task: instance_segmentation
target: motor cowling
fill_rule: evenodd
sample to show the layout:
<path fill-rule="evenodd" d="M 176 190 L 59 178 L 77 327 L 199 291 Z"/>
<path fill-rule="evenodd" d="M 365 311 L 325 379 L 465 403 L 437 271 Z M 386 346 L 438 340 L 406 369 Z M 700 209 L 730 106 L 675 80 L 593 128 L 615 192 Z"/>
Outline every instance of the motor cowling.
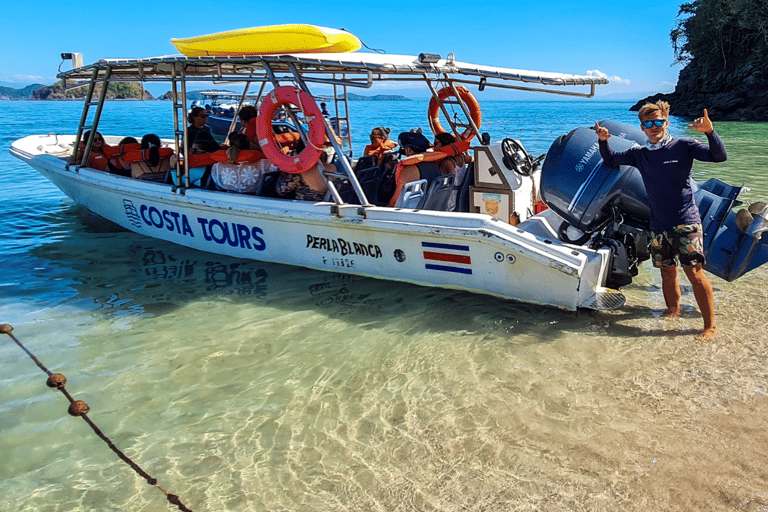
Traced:
<path fill-rule="evenodd" d="M 593 128 L 577 128 L 554 142 L 548 151 L 541 174 L 541 197 L 545 204 L 574 227 L 586 233 L 594 232 L 609 219 L 615 209 L 621 212 L 627 221 L 639 227 L 648 227 L 650 219 L 650 210 L 646 191 L 638 170 L 630 166 L 607 166 L 601 158 L 596 134 Z M 611 134 L 610 145 L 613 151 L 622 151 L 643 141 L 647 138 L 640 131 L 612 121 L 601 121 L 600 125 L 606 127 Z"/>

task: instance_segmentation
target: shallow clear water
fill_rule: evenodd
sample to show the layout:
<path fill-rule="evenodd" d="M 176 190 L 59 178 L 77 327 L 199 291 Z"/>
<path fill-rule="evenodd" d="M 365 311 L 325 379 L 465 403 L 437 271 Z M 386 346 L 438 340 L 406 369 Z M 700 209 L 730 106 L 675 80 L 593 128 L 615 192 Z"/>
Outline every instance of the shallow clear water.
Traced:
<path fill-rule="evenodd" d="M 685 280 L 682 319 L 663 319 L 659 275 L 645 263 L 634 283 L 624 289 L 628 305 L 618 312 L 567 312 L 483 296 L 209 255 L 127 232 L 73 204 L 35 172 L 4 152 L 0 153 L 3 235 L 0 251 L 0 318 L 49 369 L 66 374 L 70 393 L 91 405 L 90 418 L 130 457 L 193 510 L 409 511 L 414 510 L 764 510 L 768 505 L 768 443 L 766 269 L 759 269 L 730 284 L 712 276 L 720 336 L 713 344 L 693 340 L 702 322 Z M 0 510 L 46 511 L 171 510 L 162 493 L 132 473 L 81 420 L 68 416 L 66 399 L 45 386 L 45 375 L 5 336 L 0 346 L 3 399 L 0 403 Z M 629 104 L 588 100 L 557 102 L 483 102 L 484 128 L 497 140 L 506 135 L 521 139 L 532 154 L 544 153 L 554 139 L 575 127 L 606 118 L 635 123 Z M 768 199 L 768 124 L 716 123 L 730 155 L 727 163 L 696 165 L 699 182 L 713 176 L 753 188 L 741 196 L 748 201 Z M 60 102 L 0 102 L 1 145 L 31 133 L 71 132 L 80 117 L 80 104 Z M 112 102 L 100 129 L 105 133 L 170 135 L 170 103 Z M 358 154 L 371 127 L 382 124 L 397 131 L 425 124 L 425 102 L 351 103 Z M 673 119 L 673 135 L 685 134 L 685 120 Z"/>

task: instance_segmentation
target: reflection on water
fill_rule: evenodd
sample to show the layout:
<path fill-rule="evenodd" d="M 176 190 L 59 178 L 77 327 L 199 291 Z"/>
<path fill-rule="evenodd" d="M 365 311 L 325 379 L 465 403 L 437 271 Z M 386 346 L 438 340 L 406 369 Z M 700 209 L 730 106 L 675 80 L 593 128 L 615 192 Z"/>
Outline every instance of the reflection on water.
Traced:
<path fill-rule="evenodd" d="M 51 369 L 67 375 L 69 391 L 92 406 L 90 416 L 120 448 L 195 511 L 300 510 L 304 511 L 435 510 L 539 511 L 588 510 L 768 510 L 766 390 L 768 341 L 766 269 L 759 269 L 732 283 L 712 278 L 721 337 L 713 344 L 693 340 L 702 322 L 688 283 L 683 280 L 683 317 L 660 319 L 663 304 L 658 273 L 645 264 L 625 291 L 628 306 L 614 312 L 569 312 L 465 293 L 210 255 L 132 234 L 62 199 L 31 171 L 17 165 L 12 174 L 33 184 L 28 196 L 5 174 L 0 178 L 12 193 L 4 205 L 7 235 L 0 259 L 0 319 Z M 0 375 L 4 382 L 0 413 L 0 510 L 50 511 L 171 510 L 163 496 L 130 471 L 81 421 L 66 415 L 67 402 L 44 385 L 44 374 L 13 345 L 0 344 Z M 748 201 L 768 198 L 764 158 L 768 151 L 766 125 L 718 123 L 730 155 L 725 164 L 697 166 L 698 173 L 752 186 Z M 505 117 L 489 115 L 492 129 L 507 133 L 527 116 L 575 122 L 580 113 L 572 105 L 509 105 Z M 552 134 L 526 126 L 532 147 L 544 146 Z M 582 116 L 594 120 L 605 118 L 598 109 Z M 675 122 L 676 136 L 684 132 L 683 121 Z M 16 164 L 0 154 L 2 165 Z"/>

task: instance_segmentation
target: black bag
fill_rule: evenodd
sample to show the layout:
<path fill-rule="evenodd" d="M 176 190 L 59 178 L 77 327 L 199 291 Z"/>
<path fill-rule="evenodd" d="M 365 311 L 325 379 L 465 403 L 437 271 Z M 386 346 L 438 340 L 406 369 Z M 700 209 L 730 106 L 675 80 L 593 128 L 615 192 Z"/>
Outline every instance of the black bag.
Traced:
<path fill-rule="evenodd" d="M 379 187 L 378 202 L 379 205 L 387 205 L 393 196 L 396 189 L 396 178 L 395 174 L 398 163 L 397 155 L 393 153 L 385 153 L 382 158 L 381 168 L 382 176 L 381 183 Z"/>

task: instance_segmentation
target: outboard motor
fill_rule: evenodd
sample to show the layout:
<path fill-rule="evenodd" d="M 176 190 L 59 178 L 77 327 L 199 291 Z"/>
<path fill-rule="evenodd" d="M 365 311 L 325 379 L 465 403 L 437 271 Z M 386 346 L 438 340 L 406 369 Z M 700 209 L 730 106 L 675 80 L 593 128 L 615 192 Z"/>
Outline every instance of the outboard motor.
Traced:
<path fill-rule="evenodd" d="M 648 249 L 650 209 L 645 188 L 638 169 L 630 166 L 606 166 L 600 155 L 597 136 L 593 128 L 577 128 L 554 142 L 547 153 L 541 175 L 540 188 L 542 201 L 564 221 L 557 232 L 562 241 L 582 245 L 592 238 L 594 246 L 611 246 L 613 259 L 608 286 L 617 287 L 631 282 L 631 277 L 637 274 L 637 263 L 649 257 Z M 704 268 L 721 278 L 731 281 L 768 261 L 768 207 L 759 202 L 736 214 L 732 208 L 741 204 L 736 198 L 742 189 L 713 178 L 700 186 L 691 180 L 692 188 L 702 221 L 706 262 Z M 613 121 L 600 121 L 611 132 L 610 146 L 615 151 L 623 151 L 636 144 L 645 144 L 646 137 L 641 131 Z M 573 229 L 579 237 L 571 235 Z"/>
<path fill-rule="evenodd" d="M 649 228 L 650 211 L 642 178 L 636 168 L 629 166 L 607 167 L 599 154 L 598 139 L 593 128 L 578 128 L 554 141 L 545 159 L 540 184 L 542 200 L 570 225 L 585 233 L 592 233 L 602 228 L 615 212 L 622 211 L 626 221 L 643 228 Z M 613 136 L 610 140 L 613 151 L 622 151 L 645 140 L 645 135 L 624 125 L 610 121 L 603 121 L 599 124 L 606 127 Z"/>

